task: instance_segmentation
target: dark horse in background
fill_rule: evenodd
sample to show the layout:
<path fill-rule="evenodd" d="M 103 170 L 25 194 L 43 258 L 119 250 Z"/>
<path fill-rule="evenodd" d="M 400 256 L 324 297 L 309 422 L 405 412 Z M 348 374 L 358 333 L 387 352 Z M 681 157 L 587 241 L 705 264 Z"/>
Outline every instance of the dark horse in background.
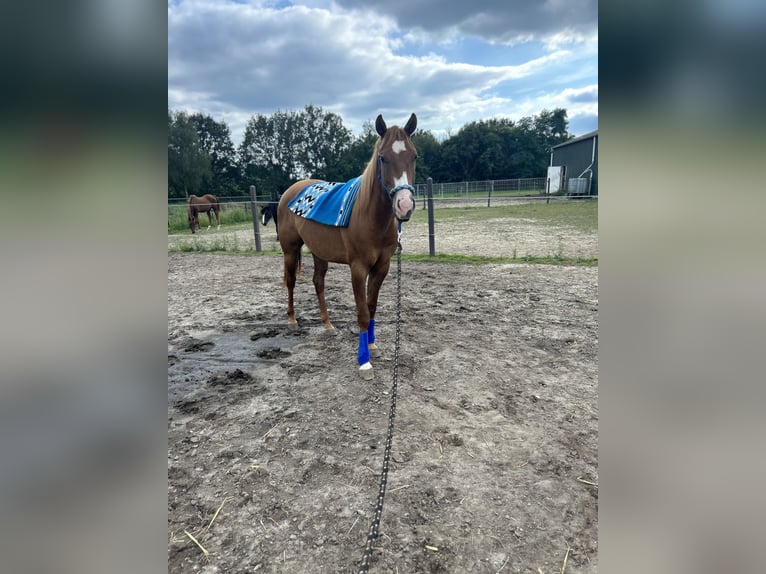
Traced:
<path fill-rule="evenodd" d="M 207 230 L 210 230 L 212 223 L 211 213 L 214 213 L 217 223 L 217 230 L 220 230 L 220 204 L 217 196 L 211 194 L 207 194 L 201 197 L 194 195 L 190 195 L 187 201 L 188 205 L 188 220 L 191 231 L 193 235 L 196 229 L 200 229 L 199 218 L 199 213 L 206 213 L 208 218 L 208 225 Z"/>
<path fill-rule="evenodd" d="M 278 211 L 278 201 L 273 201 L 261 207 L 261 222 L 263 226 L 266 226 L 269 221 L 273 219 L 277 235 L 278 236 L 279 232 L 278 217 L 277 219 Z"/>
<path fill-rule="evenodd" d="M 368 381 L 375 377 L 369 356 L 378 352 L 375 342 L 375 316 L 380 288 L 389 270 L 390 260 L 398 245 L 397 221 L 408 221 L 415 207 L 414 198 L 415 166 L 417 152 L 410 138 L 417 126 L 417 118 L 413 113 L 403 128 L 396 126 L 388 127 L 380 114 L 374 125 L 379 136 L 371 157 L 364 171 L 356 200 L 347 227 L 334 227 L 303 218 L 291 211 L 288 204 L 303 188 L 320 180 L 302 180 L 289 187 L 281 197 L 278 208 L 278 216 L 280 224 L 279 239 L 284 255 L 284 281 L 288 291 L 288 326 L 297 327 L 293 295 L 303 244 L 308 247 L 314 259 L 313 281 L 319 303 L 321 319 L 326 329 L 333 329 L 328 313 L 324 294 L 325 278 L 329 262 L 346 264 L 350 266 L 353 291 L 356 305 L 359 340 L 357 358 L 360 376 Z"/>

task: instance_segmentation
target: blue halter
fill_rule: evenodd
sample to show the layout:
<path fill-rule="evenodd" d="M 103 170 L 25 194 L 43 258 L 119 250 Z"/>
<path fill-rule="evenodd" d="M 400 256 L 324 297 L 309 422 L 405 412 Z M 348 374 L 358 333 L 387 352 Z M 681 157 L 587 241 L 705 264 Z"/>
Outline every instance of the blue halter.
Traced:
<path fill-rule="evenodd" d="M 382 179 L 382 157 L 383 156 L 379 155 L 377 165 L 378 169 L 377 170 L 378 180 L 381 186 L 386 192 L 392 201 L 394 197 L 397 192 L 403 189 L 407 189 L 411 191 L 414 195 L 416 191 L 414 187 L 408 184 L 402 184 L 398 185 L 391 189 L 386 186 Z"/>

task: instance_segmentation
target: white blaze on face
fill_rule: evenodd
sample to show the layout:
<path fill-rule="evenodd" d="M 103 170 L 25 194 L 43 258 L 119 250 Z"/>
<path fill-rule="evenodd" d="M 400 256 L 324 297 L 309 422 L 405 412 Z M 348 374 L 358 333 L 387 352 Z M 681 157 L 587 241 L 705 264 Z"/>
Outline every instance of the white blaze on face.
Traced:
<path fill-rule="evenodd" d="M 395 187 L 401 185 L 409 185 L 410 183 L 408 180 L 406 172 L 402 172 L 402 174 L 394 179 L 394 185 Z"/>
<path fill-rule="evenodd" d="M 392 151 L 397 154 L 401 153 L 401 152 L 406 150 L 406 143 L 402 140 L 395 140 L 392 145 Z M 402 172 L 401 176 L 394 178 L 394 186 L 402 185 L 406 185 L 410 184 L 407 178 L 406 172 Z"/>
<path fill-rule="evenodd" d="M 408 220 L 414 208 L 414 200 L 411 192 L 407 189 L 403 189 L 398 191 L 392 199 L 396 217 L 402 220 Z M 402 185 L 412 185 L 408 178 L 405 170 L 400 176 L 394 178 L 394 187 Z M 392 145 L 392 151 L 397 154 L 406 150 L 406 143 L 402 140 L 395 140 Z"/>

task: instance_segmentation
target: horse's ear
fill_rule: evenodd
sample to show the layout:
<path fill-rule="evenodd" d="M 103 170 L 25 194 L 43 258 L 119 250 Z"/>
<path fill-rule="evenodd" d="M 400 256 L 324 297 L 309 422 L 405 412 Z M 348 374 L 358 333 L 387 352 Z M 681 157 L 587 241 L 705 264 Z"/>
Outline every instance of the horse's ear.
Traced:
<path fill-rule="evenodd" d="M 383 119 L 382 114 L 379 114 L 376 119 L 375 126 L 377 132 L 381 138 L 384 136 L 387 130 L 387 125 Z"/>
<path fill-rule="evenodd" d="M 417 118 L 415 114 L 416 113 L 412 113 L 409 119 L 404 128 L 404 130 L 408 136 L 412 135 L 416 129 L 417 125 Z"/>

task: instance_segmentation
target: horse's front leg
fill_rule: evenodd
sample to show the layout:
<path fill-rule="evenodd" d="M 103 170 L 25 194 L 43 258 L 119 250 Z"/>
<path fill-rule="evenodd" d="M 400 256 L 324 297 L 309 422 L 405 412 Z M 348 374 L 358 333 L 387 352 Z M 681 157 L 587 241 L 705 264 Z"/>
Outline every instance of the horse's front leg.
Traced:
<path fill-rule="evenodd" d="M 376 343 L 375 332 L 375 317 L 379 293 L 382 284 L 389 271 L 390 265 L 390 259 L 384 262 L 380 262 L 373 267 L 370 272 L 367 284 L 367 293 L 366 297 L 369 314 L 368 337 L 368 345 L 371 357 L 376 357 L 380 356 L 380 351 Z"/>
<path fill-rule="evenodd" d="M 207 232 L 208 231 L 211 229 L 212 223 L 211 211 L 208 211 L 207 214 L 209 224 L 208 222 Z"/>
<path fill-rule="evenodd" d="M 351 265 L 352 284 L 357 311 L 357 318 L 359 330 L 358 360 L 360 376 L 365 380 L 370 380 L 374 378 L 374 373 L 373 368 L 370 362 L 370 354 L 368 338 L 368 329 L 370 320 L 370 316 L 365 289 L 367 278 L 369 271 L 364 265 Z"/>

